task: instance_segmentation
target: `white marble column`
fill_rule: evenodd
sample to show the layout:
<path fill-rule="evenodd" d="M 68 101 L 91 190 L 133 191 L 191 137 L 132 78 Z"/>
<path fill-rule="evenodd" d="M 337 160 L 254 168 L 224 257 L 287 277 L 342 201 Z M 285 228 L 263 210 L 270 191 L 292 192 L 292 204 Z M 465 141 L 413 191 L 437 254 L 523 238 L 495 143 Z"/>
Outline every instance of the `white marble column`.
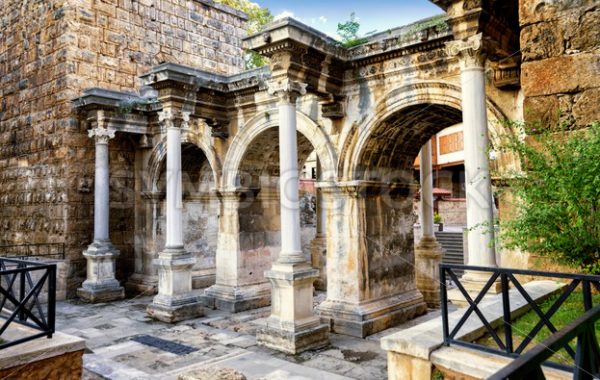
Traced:
<path fill-rule="evenodd" d="M 181 164 L 181 128 L 185 127 L 189 119 L 189 115 L 166 107 L 159 114 L 159 119 L 167 133 L 166 198 L 166 246 L 154 263 L 158 270 L 159 287 L 158 292 L 147 309 L 148 314 L 153 318 L 170 323 L 201 316 L 203 315 L 203 309 L 196 295 L 192 294 L 192 269 L 197 260 L 184 250 L 183 237 L 182 171 Z"/>
<path fill-rule="evenodd" d="M 447 46 L 450 56 L 458 56 L 461 68 L 462 105 L 464 137 L 465 170 L 468 238 L 469 265 L 496 267 L 494 239 L 493 202 L 488 152 L 489 143 L 485 84 L 485 55 L 483 49 L 482 35 L 478 34 L 465 40 L 448 42 Z M 487 281 L 489 274 L 483 274 L 475 272 L 467 272 L 464 276 L 465 280 L 475 282 Z"/>
<path fill-rule="evenodd" d="M 304 257 L 301 249 L 300 236 L 299 197 L 296 126 L 296 100 L 306 93 L 306 85 L 286 78 L 272 81 L 269 85 L 269 93 L 278 96 L 279 122 L 281 229 L 281 251 L 278 259 L 273 265 L 271 270 L 265 273 L 265 277 L 272 283 L 272 308 L 270 316 L 257 332 L 257 343 L 271 348 L 293 354 L 310 349 L 322 347 L 328 344 L 328 329 L 313 312 L 313 283 L 319 274 Z"/>
<path fill-rule="evenodd" d="M 421 148 L 420 159 L 420 173 L 421 195 L 420 208 L 421 220 L 422 238 L 415 247 L 416 263 L 416 279 L 417 287 L 423 295 L 425 301 L 429 307 L 439 307 L 440 303 L 439 263 L 441 262 L 443 252 L 434 235 L 433 202 L 432 158 L 431 139 Z"/>
<path fill-rule="evenodd" d="M 89 137 L 95 138 L 95 175 L 94 198 L 94 240 L 83 253 L 87 261 L 87 278 L 76 292 L 81 299 L 90 302 L 105 302 L 124 298 L 124 289 L 115 278 L 115 259 L 120 253 L 112 244 L 109 237 L 109 211 L 110 207 L 109 200 L 109 157 L 108 140 L 115 137 L 115 130 L 103 127 L 103 117 L 100 111 L 95 128 L 88 130 Z"/>

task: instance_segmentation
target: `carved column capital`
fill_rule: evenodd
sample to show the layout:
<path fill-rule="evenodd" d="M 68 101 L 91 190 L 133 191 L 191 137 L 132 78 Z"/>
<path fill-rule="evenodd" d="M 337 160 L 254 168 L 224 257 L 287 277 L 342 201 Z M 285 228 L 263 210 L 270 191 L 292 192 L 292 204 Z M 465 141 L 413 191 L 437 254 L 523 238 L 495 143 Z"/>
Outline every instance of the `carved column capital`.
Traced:
<path fill-rule="evenodd" d="M 272 95 L 276 95 L 279 99 L 279 103 L 291 104 L 295 104 L 296 100 L 300 97 L 306 94 L 306 90 L 307 84 L 295 81 L 288 78 L 283 79 L 275 80 L 268 82 L 268 93 Z"/>
<path fill-rule="evenodd" d="M 446 49 L 449 56 L 458 56 L 461 64 L 461 69 L 482 69 L 485 64 L 486 55 L 483 46 L 482 34 L 480 32 L 479 34 L 469 37 L 465 40 L 461 40 L 451 41 L 446 43 Z"/>
<path fill-rule="evenodd" d="M 114 138 L 115 136 L 115 130 L 111 128 L 110 128 L 99 127 L 88 130 L 88 135 L 90 138 L 94 136 L 96 144 L 108 144 L 109 139 Z"/>
<path fill-rule="evenodd" d="M 164 110 L 158 112 L 159 121 L 161 128 L 167 129 L 172 128 L 177 128 L 186 129 L 189 125 L 190 115 L 190 111 L 182 111 L 174 109 L 170 107 L 166 107 L 162 109 Z"/>

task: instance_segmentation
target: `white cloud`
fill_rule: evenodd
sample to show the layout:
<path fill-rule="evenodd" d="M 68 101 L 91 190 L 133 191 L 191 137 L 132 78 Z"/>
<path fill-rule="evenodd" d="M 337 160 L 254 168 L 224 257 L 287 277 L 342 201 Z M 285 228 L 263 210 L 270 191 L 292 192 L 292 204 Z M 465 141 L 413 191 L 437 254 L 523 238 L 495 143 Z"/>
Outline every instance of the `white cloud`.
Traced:
<path fill-rule="evenodd" d="M 328 19 L 324 16 L 320 16 L 319 19 L 320 22 L 324 24 L 327 23 Z"/>
<path fill-rule="evenodd" d="M 283 11 L 274 17 L 275 21 L 276 20 L 288 17 L 296 18 L 293 12 L 285 10 Z"/>

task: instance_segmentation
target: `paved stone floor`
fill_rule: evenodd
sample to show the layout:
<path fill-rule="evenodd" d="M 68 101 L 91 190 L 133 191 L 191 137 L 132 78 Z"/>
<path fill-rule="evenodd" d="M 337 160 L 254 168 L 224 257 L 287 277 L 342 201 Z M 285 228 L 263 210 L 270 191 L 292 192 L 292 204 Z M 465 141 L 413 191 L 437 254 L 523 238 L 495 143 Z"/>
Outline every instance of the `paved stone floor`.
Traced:
<path fill-rule="evenodd" d="M 411 326 L 419 322 L 438 316 L 440 312 L 433 312 L 400 326 L 372 336 L 365 340 L 336 334 L 330 334 L 331 346 L 321 350 L 306 352 L 299 355 L 287 355 L 256 345 L 254 321 L 268 316 L 270 308 L 264 308 L 235 314 L 209 309 L 204 317 L 171 325 L 149 319 L 146 315 L 145 309 L 152 297 L 146 296 L 112 303 L 91 305 L 74 301 L 60 302 L 57 306 L 57 330 L 86 339 L 88 349 L 84 357 L 85 375 L 86 379 L 176 379 L 178 374 L 209 366 L 232 368 L 241 372 L 250 380 L 257 379 L 273 380 L 278 379 L 302 380 L 307 379 L 350 379 L 374 380 L 387 378 L 386 353 L 380 348 L 379 339 L 383 336 Z M 315 302 L 323 301 L 325 294 L 317 294 Z"/>

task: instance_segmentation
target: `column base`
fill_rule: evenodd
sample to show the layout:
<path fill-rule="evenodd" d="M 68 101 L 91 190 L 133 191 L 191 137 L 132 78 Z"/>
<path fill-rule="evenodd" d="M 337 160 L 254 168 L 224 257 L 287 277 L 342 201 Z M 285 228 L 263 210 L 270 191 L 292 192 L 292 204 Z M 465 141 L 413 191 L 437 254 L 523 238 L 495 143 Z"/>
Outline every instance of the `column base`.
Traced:
<path fill-rule="evenodd" d="M 136 273 L 131 276 L 125 284 L 125 288 L 128 294 L 136 295 L 141 294 L 156 294 L 158 290 L 158 276 L 153 276 L 145 275 Z"/>
<path fill-rule="evenodd" d="M 321 323 L 319 318 L 313 314 L 313 282 L 318 276 L 318 271 L 312 268 L 308 262 L 293 264 L 276 262 L 270 271 L 265 272 L 265 277 L 270 281 L 272 288 L 272 302 L 271 315 L 257 331 L 257 343 L 273 349 L 292 354 L 297 354 L 306 350 L 324 347 L 329 344 L 328 335 L 328 326 Z"/>
<path fill-rule="evenodd" d="M 118 281 L 114 281 L 116 282 L 112 286 L 100 287 L 96 287 L 84 286 L 77 289 L 77 295 L 82 301 L 90 303 L 102 303 L 124 299 L 125 297 L 125 292 L 124 288 L 119 285 Z"/>
<path fill-rule="evenodd" d="M 346 335 L 362 338 L 384 330 L 426 313 L 428 308 L 419 290 L 413 290 L 402 294 L 362 303 L 355 304 L 347 302 L 332 300 L 327 300 L 317 307 L 321 320 L 329 324 L 333 332 Z"/>
<path fill-rule="evenodd" d="M 314 318 L 314 322 L 296 329 L 289 330 L 281 327 L 276 319 L 272 321 L 270 317 L 266 322 L 258 327 L 256 334 L 257 343 L 263 346 L 290 354 L 295 355 L 304 351 L 322 348 L 329 345 L 329 336 L 328 338 L 329 329 L 327 325 L 319 323 L 318 318 Z"/>
<path fill-rule="evenodd" d="M 258 284 L 234 286 L 216 284 L 205 290 L 202 299 L 206 306 L 233 313 L 265 307 L 271 305 L 271 288 L 268 282 Z"/>
<path fill-rule="evenodd" d="M 192 273 L 192 269 L 197 260 L 184 251 L 183 247 L 167 247 L 154 261 L 154 265 L 158 267 L 159 279 L 159 294 L 155 296 L 152 303 L 147 308 L 147 312 L 150 317 L 165 322 L 172 323 L 188 319 L 196 318 L 204 315 L 204 311 L 201 303 L 196 295 L 192 294 L 192 282 L 191 277 Z"/>
<path fill-rule="evenodd" d="M 152 304 L 148 305 L 146 310 L 148 315 L 152 318 L 167 323 L 173 323 L 185 320 L 201 317 L 204 315 L 204 310 L 202 305 L 196 296 L 185 300 L 179 300 L 184 302 L 179 304 L 175 303 L 170 305 L 161 303 L 159 299 L 158 302 L 156 296 Z M 174 299 L 170 298 L 171 302 Z"/>
<path fill-rule="evenodd" d="M 107 302 L 125 298 L 124 288 L 120 284 L 115 277 L 115 258 L 119 256 L 119 251 L 112 245 L 110 241 L 95 241 L 82 253 L 87 261 L 87 279 L 83 282 L 82 287 L 77 289 L 77 294 L 84 302 L 97 303 Z"/>
<path fill-rule="evenodd" d="M 415 255 L 416 267 L 415 272 L 417 289 L 421 292 L 428 307 L 433 308 L 439 308 L 441 303 L 440 298 L 440 290 L 439 265 L 442 261 L 443 251 L 441 246 L 437 241 L 435 237 L 429 236 L 424 236 L 415 247 Z"/>
<path fill-rule="evenodd" d="M 216 277 L 214 268 L 210 270 L 206 270 L 196 271 L 192 272 L 192 289 L 202 289 L 207 288 L 215 284 Z"/>
<path fill-rule="evenodd" d="M 315 289 L 323 291 L 327 290 L 326 258 L 327 242 L 326 237 L 321 235 L 314 238 L 311 243 L 311 252 L 312 264 L 313 268 L 319 270 L 319 275 L 314 282 Z"/>

